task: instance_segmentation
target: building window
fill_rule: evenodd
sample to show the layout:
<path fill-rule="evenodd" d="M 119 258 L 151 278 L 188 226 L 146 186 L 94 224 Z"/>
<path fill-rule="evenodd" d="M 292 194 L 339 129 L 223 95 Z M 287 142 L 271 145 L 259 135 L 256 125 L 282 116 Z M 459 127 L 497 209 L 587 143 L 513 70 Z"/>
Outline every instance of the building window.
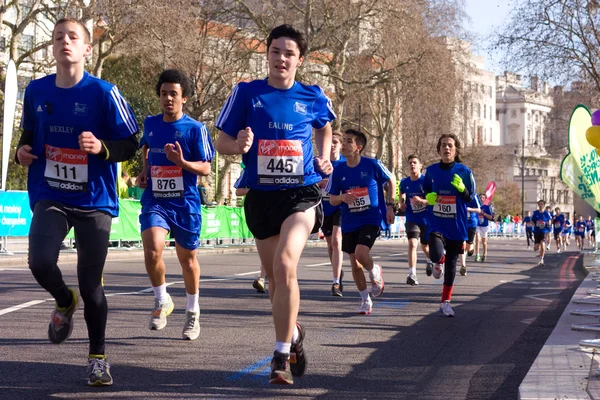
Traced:
<path fill-rule="evenodd" d="M 481 93 L 484 93 L 485 95 L 485 87 L 482 83 L 481 88 Z"/>
<path fill-rule="evenodd" d="M 557 190 L 557 202 L 558 204 L 562 204 L 562 194 L 563 194 L 561 190 Z"/>
<path fill-rule="evenodd" d="M 547 189 L 543 189 L 542 192 L 542 198 L 545 202 L 547 199 Z"/>
<path fill-rule="evenodd" d="M 530 144 L 532 144 L 533 140 L 532 141 L 531 131 L 529 128 L 527 131 L 526 142 Z"/>
<path fill-rule="evenodd" d="M 0 37 L 0 52 L 4 52 L 6 49 L 6 38 L 4 37 Z"/>
<path fill-rule="evenodd" d="M 549 190 L 550 194 L 550 203 L 554 203 L 554 195 L 555 191 L 553 190 Z"/>
<path fill-rule="evenodd" d="M 478 85 L 476 82 L 474 85 L 474 91 L 477 92 L 478 90 Z"/>
<path fill-rule="evenodd" d="M 492 98 L 492 86 L 489 86 L 488 89 L 489 97 Z"/>
<path fill-rule="evenodd" d="M 511 110 L 511 118 L 516 118 L 516 110 Z"/>
<path fill-rule="evenodd" d="M 34 36 L 30 35 L 27 35 L 23 34 L 20 39 L 19 45 L 19 49 L 24 52 L 27 52 L 31 50 L 34 46 Z"/>
<path fill-rule="evenodd" d="M 471 115 L 473 119 L 475 117 L 474 104 L 475 103 L 471 103 Z"/>
<path fill-rule="evenodd" d="M 493 140 L 493 130 L 491 127 L 489 131 L 490 132 L 489 141 L 492 142 Z"/>
<path fill-rule="evenodd" d="M 564 204 L 569 204 L 569 192 L 570 191 L 566 190 L 564 192 Z"/>
<path fill-rule="evenodd" d="M 477 117 L 480 118 L 481 118 L 481 104 L 477 103 Z"/>
<path fill-rule="evenodd" d="M 483 108 L 483 119 L 486 119 L 487 117 L 487 107 L 484 103 Z"/>
<path fill-rule="evenodd" d="M 535 122 L 538 122 L 538 114 L 535 114 Z"/>
<path fill-rule="evenodd" d="M 529 113 L 527 113 L 527 120 L 531 120 L 531 114 Z"/>

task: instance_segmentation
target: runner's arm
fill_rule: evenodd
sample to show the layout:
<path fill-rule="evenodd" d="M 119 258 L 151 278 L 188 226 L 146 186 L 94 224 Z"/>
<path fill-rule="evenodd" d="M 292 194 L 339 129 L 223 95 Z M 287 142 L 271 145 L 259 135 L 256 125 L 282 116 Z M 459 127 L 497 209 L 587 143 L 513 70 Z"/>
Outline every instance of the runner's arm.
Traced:
<path fill-rule="evenodd" d="M 223 131 L 220 131 L 215 144 L 215 148 L 220 154 L 225 155 L 235 155 L 242 154 L 238 143 L 236 138 L 228 134 Z"/>
<path fill-rule="evenodd" d="M 188 161 L 184 160 L 180 166 L 188 171 L 200 176 L 206 176 L 210 175 L 211 171 L 211 162 L 205 161 Z"/>
<path fill-rule="evenodd" d="M 134 134 L 124 139 L 110 140 L 100 140 L 102 144 L 102 150 L 97 155 L 107 161 L 118 162 L 126 161 L 134 157 L 139 146 L 137 135 Z"/>
<path fill-rule="evenodd" d="M 19 148 L 25 145 L 33 146 L 34 136 L 34 132 L 30 130 L 23 130 L 23 131 L 19 140 L 15 154 L 15 158 L 14 160 L 16 164 L 20 164 L 17 155 Z"/>
<path fill-rule="evenodd" d="M 318 152 L 321 159 L 330 160 L 331 147 L 332 141 L 332 129 L 330 123 L 327 123 L 326 125 L 318 129 L 314 128 L 315 141 Z"/>

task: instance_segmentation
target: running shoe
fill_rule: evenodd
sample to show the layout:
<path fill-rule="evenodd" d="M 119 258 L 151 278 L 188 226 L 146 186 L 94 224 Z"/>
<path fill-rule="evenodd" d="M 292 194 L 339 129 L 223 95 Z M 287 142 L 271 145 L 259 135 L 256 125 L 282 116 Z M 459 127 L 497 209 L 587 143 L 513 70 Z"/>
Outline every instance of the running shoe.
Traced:
<path fill-rule="evenodd" d="M 426 266 L 426 276 L 428 276 L 428 277 L 432 276 L 433 267 L 433 263 L 432 262 L 428 262 Z"/>
<path fill-rule="evenodd" d="M 333 283 L 331 289 L 331 295 L 335 297 L 343 297 L 343 294 L 341 290 L 340 289 L 340 284 Z"/>
<path fill-rule="evenodd" d="M 559 249 L 557 249 L 556 253 L 560 253 L 561 251 L 560 247 Z"/>
<path fill-rule="evenodd" d="M 454 317 L 454 312 L 451 307 L 450 302 L 451 301 L 447 300 L 442 303 L 441 304 L 440 309 L 440 313 L 447 317 Z"/>
<path fill-rule="evenodd" d="M 419 284 L 417 280 L 417 278 L 415 274 L 410 273 L 407 277 L 406 283 L 409 285 L 414 286 L 418 285 Z"/>
<path fill-rule="evenodd" d="M 196 340 L 199 336 L 200 332 L 199 317 L 199 312 L 186 311 L 186 321 L 182 333 L 182 338 L 185 340 Z"/>
<path fill-rule="evenodd" d="M 384 290 L 384 281 L 382 275 L 382 269 L 380 265 L 374 263 L 373 270 L 373 277 L 371 280 L 371 294 L 375 297 L 381 296 Z"/>
<path fill-rule="evenodd" d="M 170 295 L 167 294 L 168 300 L 163 303 L 159 303 L 157 299 L 155 299 L 155 307 L 151 315 L 149 326 L 149 330 L 160 330 L 164 328 L 167 324 L 167 317 L 171 314 L 174 309 L 174 304 Z"/>
<path fill-rule="evenodd" d="M 435 263 L 434 266 L 432 276 L 433 274 L 434 279 L 439 279 L 443 276 L 444 270 L 443 264 L 441 264 Z"/>
<path fill-rule="evenodd" d="M 293 385 L 293 377 L 291 371 L 290 365 L 289 354 L 286 354 L 275 351 L 272 358 L 271 363 L 271 371 L 269 383 L 272 384 Z"/>
<path fill-rule="evenodd" d="M 467 270 L 466 266 L 462 265 L 464 266 L 461 266 L 460 271 L 460 275 L 463 276 L 467 276 Z"/>
<path fill-rule="evenodd" d="M 259 293 L 265 293 L 265 287 L 264 280 L 263 278 L 259 278 L 255 280 L 254 280 L 252 285 L 256 290 Z"/>
<path fill-rule="evenodd" d="M 487 255 L 485 253 L 481 258 L 481 262 L 485 262 L 486 260 Z"/>
<path fill-rule="evenodd" d="M 471 251 L 468 251 L 467 255 L 470 257 L 473 256 L 474 252 L 474 250 L 469 250 Z"/>
<path fill-rule="evenodd" d="M 110 386 L 114 383 L 110 372 L 110 366 L 105 357 L 99 357 L 91 356 L 88 360 L 87 374 L 88 378 L 87 385 L 96 387 L 101 386 Z"/>
<path fill-rule="evenodd" d="M 544 265 L 544 261 L 545 260 L 541 259 L 538 264 L 538 266 L 544 266 L 545 264 Z"/>
<path fill-rule="evenodd" d="M 372 301 L 369 297 L 367 300 L 361 300 L 361 304 L 359 308 L 358 307 L 356 311 L 358 314 L 367 315 L 371 314 L 372 310 Z"/>
<path fill-rule="evenodd" d="M 304 374 L 306 367 L 307 362 L 305 353 L 303 350 L 303 343 L 305 336 L 305 330 L 302 324 L 296 321 L 296 326 L 299 332 L 299 335 L 295 343 L 292 343 L 291 348 L 289 362 L 291 372 L 293 377 L 300 377 Z"/>
<path fill-rule="evenodd" d="M 547 250 L 550 250 L 550 246 L 549 243 L 546 247 Z"/>
<path fill-rule="evenodd" d="M 48 328 L 48 335 L 49 339 L 52 343 L 59 344 L 65 341 L 71 335 L 73 328 L 73 322 L 72 318 L 75 311 L 78 309 L 79 301 L 77 294 L 73 289 L 68 289 L 72 297 L 72 304 L 68 307 L 59 307 L 56 303 L 55 308 L 51 314 L 51 319 Z"/>
<path fill-rule="evenodd" d="M 479 254 L 476 254 L 475 257 L 475 262 L 479 262 L 480 261 L 480 257 Z"/>

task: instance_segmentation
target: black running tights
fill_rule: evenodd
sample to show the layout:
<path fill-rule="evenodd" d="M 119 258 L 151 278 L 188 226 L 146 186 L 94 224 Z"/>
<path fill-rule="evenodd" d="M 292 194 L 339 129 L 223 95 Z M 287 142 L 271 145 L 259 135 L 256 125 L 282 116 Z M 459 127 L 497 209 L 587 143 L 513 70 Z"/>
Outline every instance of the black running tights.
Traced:
<path fill-rule="evenodd" d="M 107 313 L 107 303 L 101 282 L 108 246 L 112 217 L 105 212 L 76 208 L 55 201 L 41 200 L 35 204 L 29 237 L 29 267 L 38 283 L 54 297 L 61 308 L 71 304 L 71 295 L 64 281 L 60 270 L 57 265 L 60 247 L 70 229 L 74 228 L 78 259 L 77 264 L 77 271 L 80 294 L 85 304 L 84 315 L 87 326 L 90 343 L 89 354 L 104 354 Z"/>
<path fill-rule="evenodd" d="M 443 256 L 445 251 L 444 276 L 444 285 L 448 287 L 452 287 L 456 276 L 456 268 L 459 255 L 462 254 L 464 241 L 448 240 L 440 232 L 431 232 L 428 236 L 428 242 L 431 262 L 439 263 Z"/>
<path fill-rule="evenodd" d="M 530 246 L 530 242 L 534 242 L 533 231 L 531 230 L 526 230 L 527 244 L 528 248 Z"/>

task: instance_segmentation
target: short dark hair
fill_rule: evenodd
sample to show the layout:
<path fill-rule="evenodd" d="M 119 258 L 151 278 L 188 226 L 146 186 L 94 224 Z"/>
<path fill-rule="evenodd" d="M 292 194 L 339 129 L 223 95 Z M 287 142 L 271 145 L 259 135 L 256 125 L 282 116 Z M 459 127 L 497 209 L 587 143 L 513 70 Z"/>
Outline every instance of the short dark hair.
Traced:
<path fill-rule="evenodd" d="M 332 132 L 332 138 L 335 137 L 337 137 L 338 139 L 342 139 L 341 138 L 343 134 L 342 132 L 336 130 Z"/>
<path fill-rule="evenodd" d="M 544 205 L 546 204 L 545 200 L 541 199 L 537 201 L 538 205 L 541 201 Z"/>
<path fill-rule="evenodd" d="M 408 162 L 409 162 L 413 159 L 417 159 L 420 163 L 421 162 L 420 158 L 415 154 L 412 154 L 408 156 L 407 161 Z"/>
<path fill-rule="evenodd" d="M 52 38 L 54 41 L 54 35 L 56 28 L 60 25 L 67 23 L 74 23 L 80 26 L 81 27 L 84 34 L 85 41 L 86 45 L 91 43 L 91 35 L 89 31 L 85 25 L 82 21 L 75 18 L 70 17 L 66 17 L 58 20 L 55 24 L 52 33 Z"/>
<path fill-rule="evenodd" d="M 461 157 L 461 151 L 460 151 L 462 147 L 459 139 L 456 134 L 450 133 L 448 134 L 442 134 L 438 140 L 438 141 L 436 148 L 439 155 L 443 139 L 448 138 L 453 139 L 455 146 L 456 150 L 456 154 L 455 161 L 460 162 L 458 163 L 462 162 Z"/>
<path fill-rule="evenodd" d="M 160 75 L 158 81 L 156 85 L 156 93 L 159 97 L 161 89 L 163 83 L 169 83 L 180 84 L 182 91 L 182 96 L 188 98 L 193 97 L 193 92 L 191 83 L 189 79 L 183 71 L 176 69 L 169 69 L 163 71 Z"/>
<path fill-rule="evenodd" d="M 346 129 L 343 134 L 352 135 L 355 137 L 355 140 L 358 145 L 362 146 L 360 152 L 361 154 L 364 149 L 365 148 L 367 143 L 367 139 L 366 135 L 362 132 L 358 130 L 352 129 Z"/>
<path fill-rule="evenodd" d="M 302 57 L 305 55 L 308 48 L 308 43 L 303 33 L 289 24 L 284 24 L 276 27 L 272 29 L 267 38 L 267 52 L 270 47 L 273 40 L 283 37 L 287 37 L 293 40 L 298 45 L 300 57 Z"/>

